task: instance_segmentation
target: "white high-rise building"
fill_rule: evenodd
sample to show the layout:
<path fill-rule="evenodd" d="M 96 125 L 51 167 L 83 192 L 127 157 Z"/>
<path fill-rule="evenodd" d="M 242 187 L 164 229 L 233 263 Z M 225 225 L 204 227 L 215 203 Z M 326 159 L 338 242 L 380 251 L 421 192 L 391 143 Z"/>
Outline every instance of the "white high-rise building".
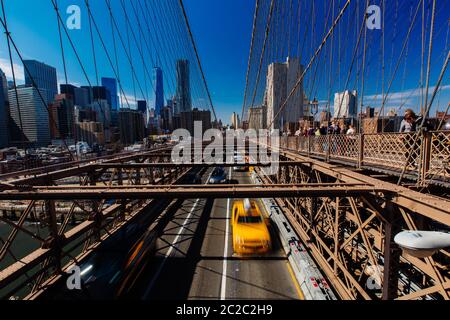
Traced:
<path fill-rule="evenodd" d="M 233 112 L 231 119 L 231 124 L 235 129 L 239 129 L 240 125 L 240 120 L 239 115 L 235 112 Z"/>
<path fill-rule="evenodd" d="M 346 91 L 342 93 L 336 93 L 334 101 L 334 119 L 340 119 L 357 118 L 357 91 Z"/>
<path fill-rule="evenodd" d="M 297 123 L 304 115 L 304 95 L 303 80 L 300 84 L 291 98 L 287 102 L 282 112 L 278 113 L 281 107 L 288 97 L 294 88 L 304 69 L 298 58 L 288 58 L 285 63 L 273 63 L 269 65 L 267 74 L 266 87 L 264 102 L 267 107 L 267 125 L 268 129 L 282 129 L 286 123 Z M 268 127 L 272 122 L 272 127 Z"/>
<path fill-rule="evenodd" d="M 252 129 L 256 130 L 265 129 L 267 124 L 266 115 L 266 110 L 265 106 L 261 106 L 263 107 L 258 107 L 250 108 L 249 111 L 249 128 Z"/>
<path fill-rule="evenodd" d="M 292 97 L 288 101 L 284 113 L 285 123 L 296 123 L 304 117 L 304 94 L 303 81 L 302 81 Z M 300 63 L 299 58 L 288 58 L 286 63 L 287 67 L 287 92 L 286 96 L 288 96 L 291 92 L 304 71 L 304 67 Z"/>

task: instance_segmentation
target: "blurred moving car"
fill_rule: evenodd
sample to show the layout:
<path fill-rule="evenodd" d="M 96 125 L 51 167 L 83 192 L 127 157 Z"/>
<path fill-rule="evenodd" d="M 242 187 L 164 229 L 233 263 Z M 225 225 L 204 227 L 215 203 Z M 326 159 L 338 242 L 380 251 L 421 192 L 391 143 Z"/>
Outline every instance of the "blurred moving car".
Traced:
<path fill-rule="evenodd" d="M 193 170 L 185 174 L 185 175 L 181 180 L 180 184 L 185 185 L 189 185 L 202 184 L 202 179 L 200 173 L 201 172 L 197 170 Z"/>
<path fill-rule="evenodd" d="M 116 297 L 119 297 L 129 292 L 129 290 L 133 287 L 133 283 L 138 279 L 143 269 L 149 261 L 154 256 L 156 249 L 156 244 L 158 237 L 158 233 L 154 230 L 148 229 L 147 231 L 131 249 L 127 260 L 122 269 L 122 271 L 118 276 Z"/>
<path fill-rule="evenodd" d="M 249 171 L 249 167 L 247 166 L 242 166 L 242 164 L 247 164 L 246 159 L 244 156 L 240 155 L 235 155 L 234 158 L 234 163 L 237 164 L 241 164 L 241 166 L 234 166 L 233 169 L 234 171 L 241 172 L 245 172 Z"/>
<path fill-rule="evenodd" d="M 228 180 L 227 177 L 225 169 L 222 167 L 221 167 L 214 169 L 214 170 L 209 181 L 209 184 L 222 184 L 227 183 Z"/>
<path fill-rule="evenodd" d="M 256 203 L 256 201 L 251 201 L 248 199 L 247 199 L 234 202 L 232 210 L 233 247 L 235 254 L 240 255 L 265 254 L 271 250 L 272 244 L 268 225 Z"/>

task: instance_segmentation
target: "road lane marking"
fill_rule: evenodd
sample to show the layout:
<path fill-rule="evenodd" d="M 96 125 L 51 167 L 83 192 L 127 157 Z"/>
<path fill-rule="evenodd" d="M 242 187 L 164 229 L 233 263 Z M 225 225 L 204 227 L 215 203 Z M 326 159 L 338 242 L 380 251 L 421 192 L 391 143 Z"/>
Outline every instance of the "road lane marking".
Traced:
<path fill-rule="evenodd" d="M 223 269 L 221 285 L 221 300 L 226 300 L 226 293 L 227 271 L 228 249 L 229 235 L 230 213 L 230 208 L 231 200 L 230 197 L 227 201 L 227 215 L 226 224 L 225 239 L 224 252 Z M 231 182 L 232 176 L 232 168 L 230 168 L 229 173 L 229 179 Z"/>
<path fill-rule="evenodd" d="M 147 299 L 151 292 L 155 283 L 163 269 L 167 261 L 167 260 L 171 255 L 173 251 L 175 246 L 179 241 L 181 237 L 184 230 L 189 223 L 189 221 L 195 210 L 201 198 L 197 199 L 194 205 L 190 211 L 188 216 L 187 217 L 184 221 L 182 226 L 177 234 L 177 235 L 168 251 L 164 257 L 162 262 L 155 275 L 146 290 L 143 297 L 144 300 L 148 300 Z M 213 170 L 206 181 L 205 185 L 207 185 L 212 176 L 214 170 Z"/>
<path fill-rule="evenodd" d="M 295 276 L 292 268 L 289 263 L 287 263 L 287 267 L 290 275 L 294 284 L 297 294 L 300 300 L 305 300 L 305 297 L 298 282 L 296 277 Z"/>

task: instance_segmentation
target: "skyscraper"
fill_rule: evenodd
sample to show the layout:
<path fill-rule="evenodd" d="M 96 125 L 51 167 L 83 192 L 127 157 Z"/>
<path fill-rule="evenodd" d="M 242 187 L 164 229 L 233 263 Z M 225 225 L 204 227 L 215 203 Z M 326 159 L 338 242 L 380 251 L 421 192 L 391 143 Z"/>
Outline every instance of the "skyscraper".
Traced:
<path fill-rule="evenodd" d="M 352 91 L 346 91 L 342 93 L 336 93 L 334 101 L 334 118 L 338 119 L 349 118 L 357 118 L 357 91 L 350 92 Z"/>
<path fill-rule="evenodd" d="M 51 103 L 51 107 L 50 109 L 52 113 L 54 122 L 50 120 L 50 127 L 53 128 L 52 137 L 54 139 L 70 139 L 74 138 L 75 134 L 74 113 L 74 106 L 73 101 L 71 96 L 67 94 L 63 94 L 55 96 L 55 101 Z"/>
<path fill-rule="evenodd" d="M 175 103 L 174 102 L 175 98 L 171 98 L 173 99 L 168 99 L 166 103 L 166 106 L 171 109 L 171 110 L 172 115 L 174 111 L 174 107 Z"/>
<path fill-rule="evenodd" d="M 55 68 L 40 62 L 33 60 L 24 60 L 25 76 L 25 84 L 29 86 L 33 85 L 33 79 L 38 89 L 42 89 L 41 95 L 45 91 L 47 102 L 52 102 L 57 94 L 58 93 L 57 74 Z"/>
<path fill-rule="evenodd" d="M 239 129 L 240 125 L 240 121 L 239 116 L 236 112 L 233 112 L 231 119 L 231 125 L 232 125 L 234 129 Z"/>
<path fill-rule="evenodd" d="M 202 127 L 203 133 L 212 128 L 211 115 L 211 111 L 207 110 L 200 110 L 195 107 L 192 111 L 182 112 L 180 115 L 181 128 L 188 130 L 193 137 L 194 133 L 195 126 L 195 122 L 202 122 Z"/>
<path fill-rule="evenodd" d="M 192 106 L 190 86 L 190 75 L 189 60 L 178 60 L 176 65 L 177 77 L 176 103 L 175 110 L 174 114 L 179 114 L 182 112 L 187 112 L 192 111 Z"/>
<path fill-rule="evenodd" d="M 6 76 L 0 68 L 0 148 L 4 148 L 8 146 L 8 116 L 9 112 L 8 111 L 9 107 L 8 96 L 8 85 L 7 81 Z"/>
<path fill-rule="evenodd" d="M 46 97 L 48 96 L 46 90 L 42 89 L 37 89 L 31 86 L 25 86 L 27 85 L 17 87 L 17 94 L 19 103 L 19 107 L 17 104 L 16 95 L 16 90 L 14 89 L 9 90 L 10 112 L 11 117 L 16 128 L 21 129 L 21 125 L 23 127 L 23 131 L 13 138 L 21 140 L 20 142 L 25 142 L 24 139 L 31 144 L 37 147 L 49 146 L 50 140 L 49 116 L 45 104 L 47 104 Z M 39 92 L 43 95 L 44 102 L 39 95 Z"/>
<path fill-rule="evenodd" d="M 277 118 L 275 118 L 279 112 L 281 105 L 286 98 L 287 78 L 287 69 L 285 64 L 281 63 L 273 63 L 269 65 L 268 70 L 266 87 L 265 96 L 264 100 L 267 107 L 267 129 L 282 129 L 284 120 L 282 114 L 280 113 Z M 272 123 L 272 126 L 268 126 Z"/>
<path fill-rule="evenodd" d="M 120 141 L 121 139 L 122 144 L 129 145 L 143 140 L 145 136 L 145 132 L 144 117 L 142 113 L 138 111 L 134 110 L 126 109 L 122 109 L 119 113 Z"/>
<path fill-rule="evenodd" d="M 248 119 L 249 124 L 249 128 L 252 129 L 256 130 L 265 129 L 267 125 L 266 114 L 265 106 L 260 106 L 262 107 L 258 107 L 250 108 L 249 111 L 249 121 Z"/>
<path fill-rule="evenodd" d="M 110 142 L 110 135 L 109 133 L 111 125 L 112 114 L 112 110 L 111 106 L 112 100 L 111 94 L 107 88 L 103 86 L 95 86 L 93 87 L 81 87 L 86 89 L 90 91 L 91 97 L 91 101 L 90 107 L 97 112 L 97 121 L 103 124 L 105 132 L 105 140 Z"/>
<path fill-rule="evenodd" d="M 280 108 L 286 100 L 304 69 L 297 58 L 288 58 L 285 63 L 271 63 L 268 68 L 265 97 L 264 98 L 264 103 L 267 107 L 267 127 L 271 122 L 273 126 L 267 129 L 283 129 L 284 125 L 288 123 L 297 123 L 304 117 L 304 96 L 303 81 L 299 86 L 293 96 L 289 99 L 281 113 Z"/>
<path fill-rule="evenodd" d="M 157 67 L 155 68 L 154 69 L 154 77 L 153 82 L 154 80 L 155 98 L 155 115 L 156 117 L 161 116 L 162 110 L 164 107 L 164 94 L 163 73 L 161 69 L 162 68 Z"/>
<path fill-rule="evenodd" d="M 304 91 L 303 80 L 291 98 L 287 102 L 285 109 L 284 116 L 284 121 L 287 123 L 298 123 L 305 116 Z M 286 64 L 287 70 L 287 79 L 286 98 L 288 97 L 294 87 L 304 71 L 304 66 L 301 64 L 299 59 L 297 58 L 288 57 Z"/>
<path fill-rule="evenodd" d="M 143 114 L 146 115 L 147 113 L 147 101 L 145 100 L 138 100 L 137 103 L 137 110 Z"/>
<path fill-rule="evenodd" d="M 92 100 L 91 104 L 97 100 L 106 100 L 110 107 L 112 106 L 112 96 L 108 88 L 104 86 L 95 86 L 91 87 L 83 86 L 82 88 L 86 89 L 91 91 L 92 96 Z"/>
<path fill-rule="evenodd" d="M 110 101 L 112 110 L 118 111 L 119 109 L 118 94 L 117 83 L 116 79 L 112 78 L 102 78 L 102 86 L 106 88 L 109 91 L 110 95 Z"/>
<path fill-rule="evenodd" d="M 83 88 L 79 88 L 73 85 L 69 84 L 61 84 L 60 86 L 60 90 L 61 94 L 66 94 L 71 96 L 73 100 L 74 105 L 83 107 L 87 106 L 91 103 L 90 98 L 90 93 L 89 89 Z"/>

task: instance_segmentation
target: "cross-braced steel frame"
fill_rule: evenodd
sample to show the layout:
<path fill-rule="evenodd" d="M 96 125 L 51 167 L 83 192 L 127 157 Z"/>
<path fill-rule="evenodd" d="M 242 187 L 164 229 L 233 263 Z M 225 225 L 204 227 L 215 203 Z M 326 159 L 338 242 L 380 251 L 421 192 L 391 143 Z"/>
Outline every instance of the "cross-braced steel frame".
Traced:
<path fill-rule="evenodd" d="M 291 184 L 336 183 L 364 183 L 373 185 L 376 189 L 389 191 L 382 194 L 362 194 L 354 196 L 298 197 L 284 197 L 277 200 L 316 261 L 342 299 L 443 299 L 448 300 L 450 296 L 449 261 L 450 256 L 448 250 L 442 250 L 430 258 L 420 259 L 404 254 L 394 242 L 395 235 L 403 230 L 448 230 L 450 223 L 450 204 L 448 200 L 419 193 L 365 176 L 340 166 L 335 166 L 303 157 L 291 152 L 283 152 L 284 160 L 303 161 L 302 165 L 282 166 L 277 176 L 261 176 L 266 183 Z"/>
<path fill-rule="evenodd" d="M 201 197 L 210 198 L 276 198 L 312 256 L 342 299 L 449 299 L 448 251 L 441 251 L 431 258 L 419 259 L 403 254 L 393 241 L 394 236 L 401 230 L 449 228 L 450 222 L 450 204 L 447 200 L 416 192 L 362 175 L 344 167 L 331 165 L 282 150 L 279 174 L 268 176 L 262 174 L 267 164 L 251 163 L 264 180 L 265 185 L 184 186 L 183 175 L 192 170 L 206 170 L 210 164 L 173 164 L 170 160 L 170 149 L 131 155 L 54 171 L 23 174 L 20 178 L 7 180 L 0 187 L 0 202 L 23 208 L 14 213 L 3 210 L 0 220 L 12 229 L 7 238 L 0 240 L 0 263 L 7 266 L 0 271 L 0 291 L 5 298 L 26 292 L 23 297 L 34 299 L 60 279 L 70 265 L 81 261 L 94 252 L 99 245 L 131 223 L 146 215 L 151 215 L 151 219 L 157 219 L 158 213 L 149 213 L 158 202 Z M 36 245 L 19 257 L 14 250 L 19 234 L 31 239 Z M 40 222 L 40 233 L 33 232 L 25 226 L 26 221 Z"/>

